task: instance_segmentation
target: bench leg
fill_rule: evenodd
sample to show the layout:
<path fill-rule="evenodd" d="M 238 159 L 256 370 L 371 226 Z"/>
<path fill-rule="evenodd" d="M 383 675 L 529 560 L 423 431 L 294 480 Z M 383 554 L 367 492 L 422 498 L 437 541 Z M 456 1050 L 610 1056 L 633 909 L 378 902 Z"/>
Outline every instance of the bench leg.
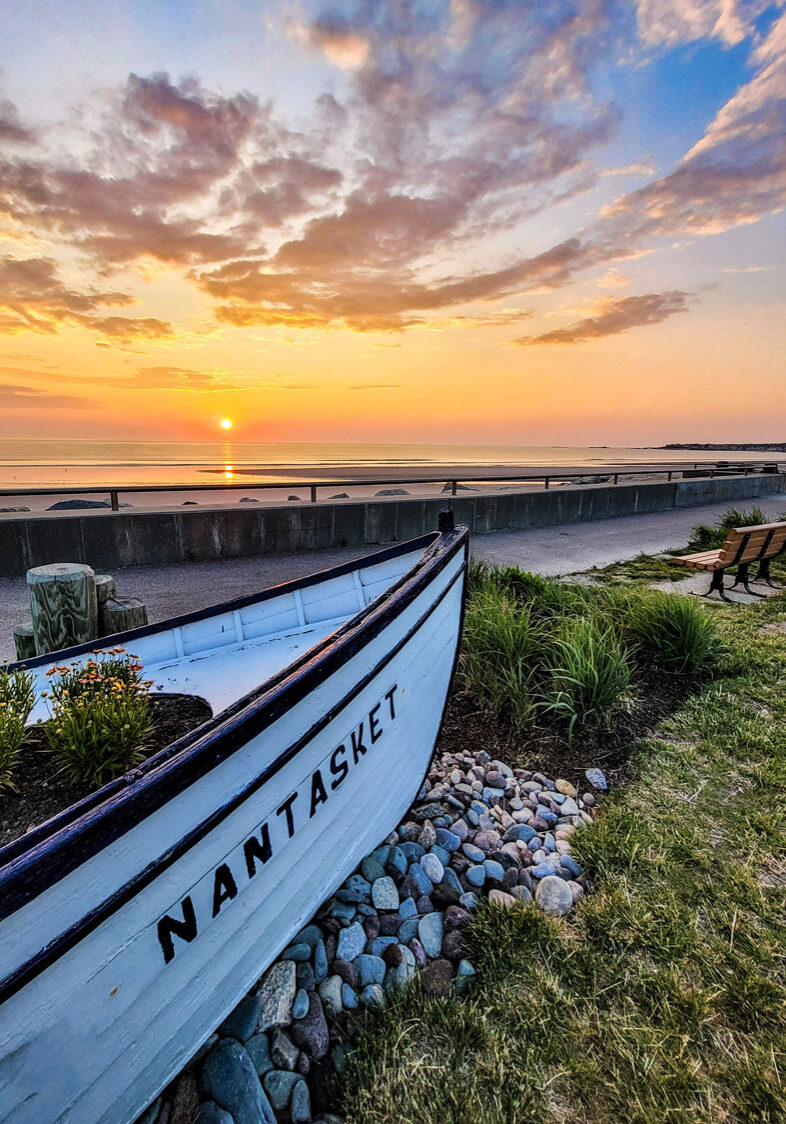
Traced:
<path fill-rule="evenodd" d="M 765 559 L 759 563 L 757 574 L 754 581 L 759 582 L 765 582 L 771 587 L 779 590 L 782 586 L 772 581 L 770 574 L 770 559 Z"/>
<path fill-rule="evenodd" d="M 750 595 L 761 598 L 766 597 L 766 594 L 759 593 L 751 589 L 749 583 L 749 563 L 741 563 L 738 566 L 734 582 L 730 588 L 734 589 L 737 585 L 741 584 L 746 592 Z"/>
<path fill-rule="evenodd" d="M 724 575 L 723 569 L 718 569 L 713 572 L 710 588 L 702 597 L 709 598 L 713 592 L 718 592 L 720 597 L 723 601 L 731 604 L 735 603 L 726 596 L 723 579 Z"/>

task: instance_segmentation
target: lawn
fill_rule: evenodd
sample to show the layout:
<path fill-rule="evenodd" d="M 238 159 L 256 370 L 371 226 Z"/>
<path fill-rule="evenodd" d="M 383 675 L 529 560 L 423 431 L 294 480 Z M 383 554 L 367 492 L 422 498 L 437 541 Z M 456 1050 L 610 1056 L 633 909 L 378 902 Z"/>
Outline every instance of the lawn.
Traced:
<path fill-rule="evenodd" d="M 586 1124 L 774 1123 L 786 1119 L 786 693 L 786 633 L 763 628 L 786 619 L 786 593 L 751 607 L 712 606 L 723 645 L 713 678 L 702 681 L 650 737 L 633 746 L 633 781 L 608 795 L 595 826 L 576 839 L 576 856 L 590 875 L 591 891 L 566 922 L 552 922 L 529 905 L 505 912 L 484 904 L 467 933 L 468 953 L 480 976 L 469 998 L 425 1002 L 416 983 L 370 1022 L 351 1064 L 344 1092 L 344 1109 L 351 1124 L 501 1124 L 571 1122 Z"/>

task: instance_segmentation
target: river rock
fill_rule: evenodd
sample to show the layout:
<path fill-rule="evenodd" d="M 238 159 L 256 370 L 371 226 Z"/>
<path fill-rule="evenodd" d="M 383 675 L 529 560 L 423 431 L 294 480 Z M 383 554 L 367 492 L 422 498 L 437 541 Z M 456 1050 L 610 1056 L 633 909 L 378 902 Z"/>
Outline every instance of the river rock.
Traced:
<path fill-rule="evenodd" d="M 199 1085 L 195 1075 L 191 1072 L 185 1071 L 176 1079 L 173 1098 L 171 1105 L 169 1124 L 191 1124 L 199 1106 Z"/>
<path fill-rule="evenodd" d="M 261 1077 L 267 1072 L 274 1067 L 270 1054 L 269 1040 L 266 1033 L 259 1033 L 252 1036 L 245 1045 L 247 1051 L 251 1059 L 258 1076 Z"/>
<path fill-rule="evenodd" d="M 364 928 L 359 922 L 355 922 L 347 928 L 342 930 L 339 935 L 337 951 L 338 957 L 348 961 L 352 961 L 363 952 L 367 940 L 367 936 Z"/>
<path fill-rule="evenodd" d="M 248 1040 L 254 1033 L 258 1026 L 262 1005 L 262 999 L 259 993 L 251 993 L 243 999 L 219 1027 L 218 1032 L 221 1036 L 235 1038 L 242 1042 Z"/>
<path fill-rule="evenodd" d="M 298 1059 L 299 1051 L 285 1031 L 277 1027 L 272 1034 L 270 1042 L 270 1056 L 274 1066 L 280 1069 L 290 1071 L 294 1070 Z"/>
<path fill-rule="evenodd" d="M 453 987 L 453 965 L 446 959 L 440 957 L 434 960 L 423 969 L 420 978 L 423 989 L 426 994 L 439 998 L 447 997 L 451 994 Z"/>
<path fill-rule="evenodd" d="M 267 1073 L 263 1080 L 264 1089 L 274 1109 L 278 1112 L 284 1112 L 288 1106 L 295 1087 L 302 1079 L 299 1075 L 293 1072 L 274 1069 Z"/>
<path fill-rule="evenodd" d="M 432 958 L 438 957 L 441 949 L 444 930 L 442 913 L 434 912 L 421 918 L 418 925 L 418 937 L 428 956 Z"/>
<path fill-rule="evenodd" d="M 310 1097 L 308 1087 L 305 1081 L 301 1079 L 295 1086 L 292 1092 L 290 1103 L 290 1115 L 292 1124 L 310 1124 L 312 1119 Z"/>
<path fill-rule="evenodd" d="M 386 969 L 385 961 L 380 956 L 363 953 L 354 962 L 358 970 L 358 984 L 362 989 L 370 984 L 379 984 L 383 982 Z"/>
<path fill-rule="evenodd" d="M 205 1101 L 200 1106 L 193 1120 L 193 1124 L 234 1124 L 232 1116 L 212 1101 Z"/>
<path fill-rule="evenodd" d="M 202 1068 L 202 1088 L 207 1097 L 231 1114 L 235 1124 L 277 1124 L 269 1102 L 260 1084 L 255 1068 L 247 1051 L 235 1039 L 222 1039 L 205 1058 Z"/>
<path fill-rule="evenodd" d="M 312 993 L 309 998 L 309 1010 L 305 1017 L 293 1024 L 291 1032 L 294 1042 L 314 1060 L 319 1060 L 327 1054 L 329 1045 L 329 1033 L 320 998 L 316 993 Z"/>
<path fill-rule="evenodd" d="M 375 907 L 379 910 L 391 911 L 398 909 L 400 900 L 398 890 L 392 877 L 384 876 L 375 880 L 372 885 L 372 900 Z"/>
<path fill-rule="evenodd" d="M 600 791 L 606 791 L 608 786 L 604 773 L 599 768 L 591 768 L 586 770 L 584 775 L 592 787 Z"/>
<path fill-rule="evenodd" d="M 548 875 L 540 880 L 536 888 L 535 897 L 536 904 L 546 913 L 555 917 L 565 916 L 569 911 L 573 903 L 573 896 L 570 889 L 564 880 L 554 875 Z"/>
<path fill-rule="evenodd" d="M 442 881 L 444 873 L 444 868 L 443 864 L 435 854 L 429 853 L 424 855 L 420 861 L 420 866 L 431 881 L 435 885 Z"/>
<path fill-rule="evenodd" d="M 322 1001 L 325 1013 L 330 1018 L 335 1018 L 343 1012 L 343 1002 L 341 996 L 343 980 L 337 973 L 328 978 L 319 985 L 319 995 Z"/>
<path fill-rule="evenodd" d="M 292 1007 L 297 989 L 295 962 L 288 960 L 283 960 L 273 965 L 266 974 L 257 992 L 260 1003 L 257 1030 L 261 1031 L 280 1025 L 288 1025 L 292 1018 Z"/>

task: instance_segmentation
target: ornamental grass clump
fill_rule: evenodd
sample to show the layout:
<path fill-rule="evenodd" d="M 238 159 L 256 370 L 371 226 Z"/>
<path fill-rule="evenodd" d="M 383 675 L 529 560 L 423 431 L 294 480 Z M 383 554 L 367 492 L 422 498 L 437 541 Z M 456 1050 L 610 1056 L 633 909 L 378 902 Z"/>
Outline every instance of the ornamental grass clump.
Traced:
<path fill-rule="evenodd" d="M 551 681 L 544 691 L 542 707 L 545 712 L 567 723 L 569 736 L 580 726 L 608 727 L 612 717 L 624 704 L 630 685 L 631 671 L 626 652 L 615 630 L 594 616 L 567 619 L 552 637 L 549 658 Z"/>
<path fill-rule="evenodd" d="M 24 671 L 11 672 L 4 668 L 0 672 L 0 792 L 4 789 L 16 790 L 13 781 L 13 773 L 21 747 L 26 735 L 26 723 L 34 703 L 33 676 Z"/>
<path fill-rule="evenodd" d="M 627 635 L 638 658 L 642 657 L 670 672 L 697 673 L 710 661 L 717 651 L 719 643 L 716 625 L 700 607 L 687 598 L 663 593 L 650 593 L 632 601 L 625 624 Z"/>
<path fill-rule="evenodd" d="M 52 719 L 46 726 L 47 737 L 53 758 L 65 776 L 72 782 L 99 787 L 142 761 L 153 726 L 148 690 L 150 683 L 141 680 L 142 666 L 120 649 L 113 649 L 110 658 L 99 660 L 91 657 L 84 663 L 52 668 L 49 694 Z"/>
<path fill-rule="evenodd" d="M 521 608 L 499 584 L 491 583 L 469 598 L 464 621 L 464 639 L 460 663 L 460 679 L 465 692 L 474 696 L 481 705 L 509 720 L 514 729 L 522 729 L 531 724 L 534 714 L 531 686 L 533 671 L 538 662 L 539 637 L 532 625 L 527 611 Z"/>
<path fill-rule="evenodd" d="M 699 524 L 693 527 L 687 549 L 696 551 L 718 549 L 722 546 L 728 532 L 733 528 L 755 526 L 768 523 L 768 519 L 764 511 L 757 506 L 749 510 L 730 508 L 713 525 Z"/>

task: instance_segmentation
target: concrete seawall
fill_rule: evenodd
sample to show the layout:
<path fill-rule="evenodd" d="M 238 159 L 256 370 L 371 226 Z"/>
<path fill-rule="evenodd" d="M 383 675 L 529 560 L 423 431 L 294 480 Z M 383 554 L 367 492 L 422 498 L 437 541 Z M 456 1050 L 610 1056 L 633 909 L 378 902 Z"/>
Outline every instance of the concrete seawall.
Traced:
<path fill-rule="evenodd" d="M 22 576 L 28 568 L 57 561 L 84 562 L 103 572 L 128 566 L 203 561 L 338 547 L 362 547 L 409 539 L 436 528 L 439 511 L 447 506 L 448 497 L 428 499 L 378 500 L 269 507 L 253 505 L 179 508 L 175 510 L 64 513 L 36 516 L 13 514 L 0 516 L 0 577 Z M 618 485 L 562 487 L 541 491 L 461 494 L 452 500 L 457 522 L 467 523 L 474 533 L 513 530 L 655 512 L 722 502 L 734 503 L 784 493 L 786 473 Z"/>

